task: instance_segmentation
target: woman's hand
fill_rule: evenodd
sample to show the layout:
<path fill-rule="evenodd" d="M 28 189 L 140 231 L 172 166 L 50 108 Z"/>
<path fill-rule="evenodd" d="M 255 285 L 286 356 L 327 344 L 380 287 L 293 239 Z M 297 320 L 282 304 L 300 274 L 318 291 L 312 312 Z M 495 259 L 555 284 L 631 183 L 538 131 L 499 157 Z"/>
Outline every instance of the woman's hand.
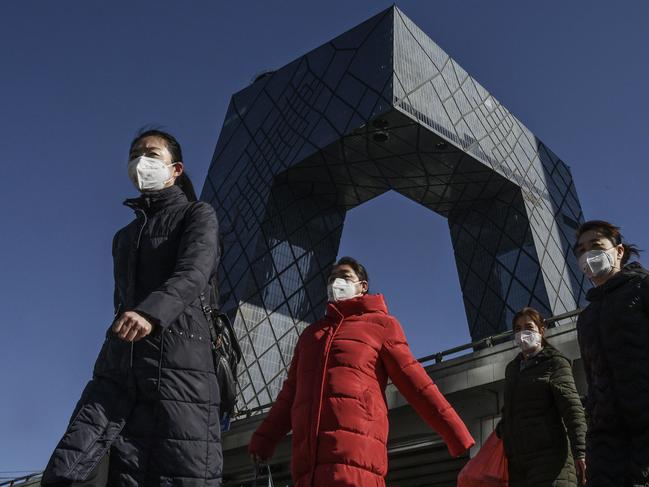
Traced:
<path fill-rule="evenodd" d="M 581 459 L 576 459 L 575 463 L 577 474 L 579 480 L 582 485 L 586 485 L 587 481 L 586 472 L 586 462 L 584 458 L 579 458 Z"/>
<path fill-rule="evenodd" d="M 134 311 L 127 311 L 120 316 L 114 323 L 111 330 L 116 333 L 120 339 L 129 342 L 135 342 L 140 340 L 150 334 L 153 330 L 153 326 L 146 318 Z"/>

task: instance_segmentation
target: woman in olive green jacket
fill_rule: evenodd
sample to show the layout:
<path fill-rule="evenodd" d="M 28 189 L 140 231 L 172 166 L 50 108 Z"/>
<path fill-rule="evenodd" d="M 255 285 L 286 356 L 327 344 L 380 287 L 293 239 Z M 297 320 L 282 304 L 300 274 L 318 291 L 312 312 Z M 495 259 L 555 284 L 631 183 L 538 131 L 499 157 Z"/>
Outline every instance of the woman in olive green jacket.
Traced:
<path fill-rule="evenodd" d="M 503 441 L 509 464 L 509 487 L 570 487 L 578 485 L 578 480 L 585 483 L 585 444 L 586 424 L 582 405 L 576 389 L 570 362 L 544 339 L 544 322 L 540 314 L 534 308 L 525 308 L 515 315 L 513 322 L 516 342 L 521 349 L 521 353 L 507 365 L 504 404 L 501 421 L 496 430 Z"/>

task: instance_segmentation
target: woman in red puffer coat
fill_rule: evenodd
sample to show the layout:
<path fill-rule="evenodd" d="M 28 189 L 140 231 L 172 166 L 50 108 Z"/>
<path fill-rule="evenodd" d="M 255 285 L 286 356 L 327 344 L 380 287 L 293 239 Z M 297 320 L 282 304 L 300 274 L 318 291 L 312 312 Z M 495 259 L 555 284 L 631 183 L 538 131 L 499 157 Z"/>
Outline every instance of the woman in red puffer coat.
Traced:
<path fill-rule="evenodd" d="M 421 417 L 441 435 L 453 457 L 462 456 L 475 442 L 462 421 L 411 353 L 399 322 L 389 314 L 382 295 L 368 295 L 368 278 L 364 267 L 349 257 L 338 260 L 330 276 L 328 289 L 329 301 L 325 317 L 305 329 L 298 341 L 285 383 L 267 417 L 253 435 L 248 449 L 254 462 L 270 459 L 281 439 L 292 429 L 292 476 L 296 487 L 340 487 L 344 486 L 383 487 L 387 469 L 388 412 L 384 392 L 389 378 Z"/>

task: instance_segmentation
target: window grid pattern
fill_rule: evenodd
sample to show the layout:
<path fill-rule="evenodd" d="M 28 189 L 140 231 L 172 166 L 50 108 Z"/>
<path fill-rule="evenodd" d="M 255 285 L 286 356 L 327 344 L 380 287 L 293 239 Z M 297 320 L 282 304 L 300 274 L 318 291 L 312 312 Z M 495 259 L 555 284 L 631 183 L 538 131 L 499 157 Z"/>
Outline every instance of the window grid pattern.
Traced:
<path fill-rule="evenodd" d="M 570 250 L 571 236 L 583 217 L 569 168 L 396 8 L 392 7 L 253 84 L 232 96 L 201 198 L 215 206 L 221 225 L 224 248 L 220 276 L 223 310 L 232 317 L 244 354 L 240 375 L 242 408 L 256 407 L 274 400 L 280 389 L 297 340 L 304 327 L 322 316 L 326 302 L 326 278 L 336 258 L 346 211 L 392 189 L 448 218 L 470 331 L 475 339 L 503 330 L 517 309 L 530 304 L 549 314 L 574 309 L 583 297 L 584 283 Z"/>

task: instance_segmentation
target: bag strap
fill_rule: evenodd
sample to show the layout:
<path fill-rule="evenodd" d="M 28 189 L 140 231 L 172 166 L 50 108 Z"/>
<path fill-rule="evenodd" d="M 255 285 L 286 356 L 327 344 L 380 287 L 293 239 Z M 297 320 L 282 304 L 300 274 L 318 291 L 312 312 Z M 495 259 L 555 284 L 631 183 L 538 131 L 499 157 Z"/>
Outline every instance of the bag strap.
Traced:
<path fill-rule="evenodd" d="M 218 336 L 217 330 L 215 329 L 214 322 L 213 310 L 204 292 L 202 292 L 199 296 L 200 301 L 202 310 L 206 318 L 208 325 L 210 336 L 211 343 L 214 343 Z"/>
<path fill-rule="evenodd" d="M 253 487 L 261 487 L 261 484 L 257 481 L 259 481 L 259 477 L 267 476 L 268 480 L 267 487 L 274 487 L 271 470 L 269 464 L 265 464 L 266 470 L 266 474 L 260 474 L 260 470 L 263 470 L 263 466 L 259 467 L 255 466 L 255 474 L 253 482 Z"/>
<path fill-rule="evenodd" d="M 210 338 L 213 344 L 216 343 L 217 339 L 224 333 L 224 327 L 228 331 L 229 344 L 236 356 L 236 363 L 238 364 L 242 357 L 242 351 L 233 327 L 231 322 L 227 314 L 221 313 L 211 305 L 204 292 L 199 295 L 201 307 L 207 319 L 210 334 Z"/>

